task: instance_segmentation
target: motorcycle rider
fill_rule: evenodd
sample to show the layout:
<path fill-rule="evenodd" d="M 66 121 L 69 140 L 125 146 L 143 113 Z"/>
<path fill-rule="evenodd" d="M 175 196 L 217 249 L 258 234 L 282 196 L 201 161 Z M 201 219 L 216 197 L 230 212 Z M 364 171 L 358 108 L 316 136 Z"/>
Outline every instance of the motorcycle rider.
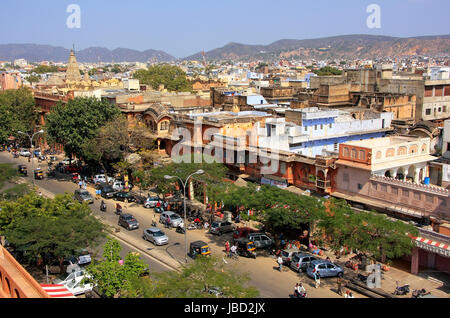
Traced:
<path fill-rule="evenodd" d="M 122 213 L 122 208 L 120 204 L 118 202 L 116 205 L 116 213 L 118 214 Z"/>
<path fill-rule="evenodd" d="M 300 297 L 306 294 L 306 290 L 303 286 L 301 282 L 300 283 L 296 283 L 295 290 L 294 288 L 294 293 L 295 297 Z"/>
<path fill-rule="evenodd" d="M 100 209 L 105 212 L 106 210 L 106 205 L 103 199 L 101 202 Z"/>

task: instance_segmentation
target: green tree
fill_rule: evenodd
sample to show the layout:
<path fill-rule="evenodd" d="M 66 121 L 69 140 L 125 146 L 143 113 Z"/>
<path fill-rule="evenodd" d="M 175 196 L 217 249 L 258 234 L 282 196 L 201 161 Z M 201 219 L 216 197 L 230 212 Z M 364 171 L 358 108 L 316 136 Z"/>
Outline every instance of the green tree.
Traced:
<path fill-rule="evenodd" d="M 326 67 L 323 67 L 318 70 L 314 70 L 313 72 L 319 76 L 325 76 L 338 75 L 342 75 L 342 71 L 334 67 L 328 66 L 324 66 Z"/>
<path fill-rule="evenodd" d="M 35 83 L 39 82 L 39 81 L 41 77 L 38 75 L 29 75 L 26 79 L 32 86 L 34 82 Z"/>
<path fill-rule="evenodd" d="M 125 292 L 130 291 L 132 282 L 144 274 L 148 266 L 140 259 L 139 254 L 131 252 L 126 255 L 123 264 L 119 264 L 121 247 L 118 241 L 109 238 L 103 247 L 103 260 L 99 261 L 94 260 L 92 264 L 88 266 L 86 270 L 92 277 L 92 278 L 85 281 L 91 282 L 97 286 L 100 294 L 110 297 L 118 296 Z"/>
<path fill-rule="evenodd" d="M 16 90 L 7 90 L 3 92 L 0 92 L 0 143 L 6 142 L 11 135 L 15 135 L 19 138 L 27 142 L 29 139 L 21 135 L 17 135 L 17 131 L 30 132 L 34 131 L 38 121 L 38 114 L 33 96 L 31 90 L 25 87 L 22 87 Z"/>
<path fill-rule="evenodd" d="M 194 263 L 182 266 L 181 272 L 169 271 L 158 273 L 151 273 L 149 277 L 137 279 L 133 280 L 131 290 L 125 296 L 130 297 L 155 298 L 212 298 L 217 296 L 207 292 L 211 288 L 216 288 L 223 293 L 222 297 L 241 298 L 256 298 L 259 294 L 256 288 L 245 286 L 249 279 L 248 275 L 241 275 L 224 267 L 223 263 L 220 259 L 213 257 L 206 257 L 198 256 Z"/>
<path fill-rule="evenodd" d="M 96 137 L 92 139 L 88 139 L 81 147 L 82 148 L 83 158 L 87 161 L 98 163 L 108 164 L 112 162 L 116 162 L 123 159 L 128 148 L 129 140 L 128 127 L 128 123 L 125 116 L 117 116 L 98 129 L 98 132 Z"/>
<path fill-rule="evenodd" d="M 140 83 L 150 85 L 157 90 L 162 83 L 166 89 L 170 91 L 184 92 L 188 92 L 192 91 L 192 87 L 190 83 L 186 78 L 186 74 L 180 67 L 164 64 L 162 65 L 155 65 L 150 67 L 146 70 L 139 70 L 134 73 L 134 78 L 139 79 Z"/>
<path fill-rule="evenodd" d="M 5 236 L 14 248 L 26 256 L 29 262 L 36 261 L 46 255 L 51 255 L 55 259 L 59 260 L 62 268 L 62 261 L 82 247 L 95 246 L 104 235 L 104 227 L 100 221 L 95 218 L 87 204 L 81 204 L 77 201 L 73 200 L 71 195 L 57 195 L 54 199 L 44 198 L 32 193 L 21 198 L 15 202 L 11 201 L 0 201 L 0 233 Z"/>
<path fill-rule="evenodd" d="M 111 104 L 106 101 L 100 101 L 94 98 L 76 98 L 71 100 L 65 105 L 59 103 L 51 113 L 46 118 L 46 130 L 49 143 L 58 143 L 64 145 L 64 150 L 68 156 L 76 155 L 78 157 L 83 158 L 88 155 L 86 152 L 86 144 L 97 136 L 100 128 L 108 122 L 113 120 L 120 115 L 120 111 L 116 106 Z"/>
<path fill-rule="evenodd" d="M 49 73 L 53 73 L 58 72 L 58 68 L 59 67 L 55 66 L 40 65 L 33 69 L 34 74 L 35 73 L 40 74 Z"/>

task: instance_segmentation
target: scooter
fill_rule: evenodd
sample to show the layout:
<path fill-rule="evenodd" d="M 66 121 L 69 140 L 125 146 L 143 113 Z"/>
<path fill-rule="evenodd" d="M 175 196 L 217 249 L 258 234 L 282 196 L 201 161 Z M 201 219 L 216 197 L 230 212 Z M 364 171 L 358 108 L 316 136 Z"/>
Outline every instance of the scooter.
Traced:
<path fill-rule="evenodd" d="M 107 207 L 104 201 L 103 200 L 100 206 L 100 210 L 103 212 L 106 212 L 107 208 Z"/>
<path fill-rule="evenodd" d="M 401 286 L 397 286 L 393 294 L 396 295 L 405 295 L 409 293 L 410 292 L 410 288 L 408 284 Z"/>
<path fill-rule="evenodd" d="M 152 221 L 151 226 L 153 227 L 157 227 L 157 222 L 156 221 Z"/>
<path fill-rule="evenodd" d="M 178 225 L 176 229 L 176 232 L 179 233 L 183 234 L 185 233 L 185 229 L 184 226 L 180 225 Z"/>

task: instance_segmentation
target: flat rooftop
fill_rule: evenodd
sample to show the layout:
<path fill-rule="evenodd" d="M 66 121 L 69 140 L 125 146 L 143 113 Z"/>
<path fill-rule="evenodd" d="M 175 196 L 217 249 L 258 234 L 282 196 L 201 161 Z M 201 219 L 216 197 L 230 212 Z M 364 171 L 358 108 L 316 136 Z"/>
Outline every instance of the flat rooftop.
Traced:
<path fill-rule="evenodd" d="M 386 137 L 355 141 L 345 142 L 344 144 L 348 145 L 361 147 L 366 148 L 374 148 L 379 147 L 392 146 L 409 142 L 414 142 L 418 140 L 418 138 L 416 137 L 398 136 L 388 136 L 390 137 Z"/>

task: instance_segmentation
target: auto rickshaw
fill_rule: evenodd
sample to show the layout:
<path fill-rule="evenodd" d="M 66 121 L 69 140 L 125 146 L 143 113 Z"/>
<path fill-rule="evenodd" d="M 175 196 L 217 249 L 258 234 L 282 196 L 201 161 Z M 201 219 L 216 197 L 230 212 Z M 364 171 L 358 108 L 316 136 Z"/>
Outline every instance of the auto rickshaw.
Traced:
<path fill-rule="evenodd" d="M 36 179 L 40 179 L 41 181 L 44 177 L 44 173 L 42 169 L 40 168 L 36 169 L 34 171 L 34 178 Z"/>
<path fill-rule="evenodd" d="M 18 172 L 26 176 L 27 174 L 27 166 L 25 165 L 19 165 L 18 168 Z"/>
<path fill-rule="evenodd" d="M 246 238 L 239 238 L 241 239 L 237 239 L 233 242 L 236 244 L 237 248 L 236 252 L 241 256 L 247 257 L 251 257 L 256 259 L 256 248 L 254 242 Z"/>
<path fill-rule="evenodd" d="M 190 243 L 190 247 L 189 256 L 194 259 L 195 259 L 197 255 L 204 255 L 206 256 L 211 254 L 210 248 L 209 248 L 208 244 L 202 241 L 196 241 Z"/>

